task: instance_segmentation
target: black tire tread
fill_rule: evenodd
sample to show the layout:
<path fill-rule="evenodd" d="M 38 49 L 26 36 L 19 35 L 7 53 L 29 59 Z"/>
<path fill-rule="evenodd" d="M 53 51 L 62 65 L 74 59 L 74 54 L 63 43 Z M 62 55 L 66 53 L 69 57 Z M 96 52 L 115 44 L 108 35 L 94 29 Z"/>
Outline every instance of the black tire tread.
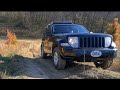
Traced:
<path fill-rule="evenodd" d="M 61 69 L 64 69 L 66 65 L 66 60 L 63 60 L 60 55 L 59 51 L 60 50 L 56 47 L 53 52 L 53 55 L 56 51 L 58 53 L 59 59 L 58 64 L 54 67 L 59 70 Z"/>
<path fill-rule="evenodd" d="M 94 64 L 97 68 L 100 67 L 103 69 L 107 69 L 108 68 L 112 65 L 113 61 L 113 59 L 110 59 L 106 60 L 99 64 L 100 63 L 94 62 Z"/>

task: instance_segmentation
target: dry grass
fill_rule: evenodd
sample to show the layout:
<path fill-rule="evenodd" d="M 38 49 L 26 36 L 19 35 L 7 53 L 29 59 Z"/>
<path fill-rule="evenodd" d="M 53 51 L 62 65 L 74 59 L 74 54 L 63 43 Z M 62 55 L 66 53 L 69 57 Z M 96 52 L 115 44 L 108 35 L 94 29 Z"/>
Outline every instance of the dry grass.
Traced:
<path fill-rule="evenodd" d="M 15 34 L 15 33 L 12 32 L 7 29 L 7 40 L 6 44 L 18 45 L 17 44 L 17 38 Z"/>
<path fill-rule="evenodd" d="M 19 42 L 18 49 L 16 54 L 21 55 L 25 57 L 31 57 L 29 58 L 36 57 L 39 55 L 40 47 L 40 40 L 19 40 Z"/>
<path fill-rule="evenodd" d="M 7 56 L 20 55 L 24 57 L 32 57 L 30 58 L 38 56 L 39 55 L 40 47 L 40 40 L 18 40 L 18 45 L 17 46 L 12 44 L 8 44 L 4 43 L 7 41 L 5 39 L 4 41 L 0 41 L 0 54 L 3 56 Z"/>
<path fill-rule="evenodd" d="M 0 42 L 0 54 L 3 56 L 9 56 L 11 54 L 15 54 L 17 49 L 18 48 L 14 45 L 10 44 L 10 45 L 4 43 L 6 42 Z"/>

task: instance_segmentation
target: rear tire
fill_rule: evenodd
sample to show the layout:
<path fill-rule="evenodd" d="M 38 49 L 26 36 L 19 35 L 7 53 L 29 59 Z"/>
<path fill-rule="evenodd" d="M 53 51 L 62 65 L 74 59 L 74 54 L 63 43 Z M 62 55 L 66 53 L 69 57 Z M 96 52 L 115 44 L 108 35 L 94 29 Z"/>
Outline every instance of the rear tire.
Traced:
<path fill-rule="evenodd" d="M 61 70 L 59 69 L 64 69 L 66 65 L 66 60 L 63 60 L 60 55 L 59 49 L 57 48 L 55 48 L 53 52 L 53 61 L 55 68 Z"/>
<path fill-rule="evenodd" d="M 44 59 L 48 56 L 47 55 L 44 51 L 44 47 L 43 49 L 44 46 L 42 44 L 41 49 L 41 58 Z"/>
<path fill-rule="evenodd" d="M 112 65 L 113 61 L 113 59 L 108 59 L 110 60 L 106 60 L 101 62 L 94 62 L 95 66 L 97 67 L 101 67 L 102 69 L 106 69 L 110 67 Z"/>

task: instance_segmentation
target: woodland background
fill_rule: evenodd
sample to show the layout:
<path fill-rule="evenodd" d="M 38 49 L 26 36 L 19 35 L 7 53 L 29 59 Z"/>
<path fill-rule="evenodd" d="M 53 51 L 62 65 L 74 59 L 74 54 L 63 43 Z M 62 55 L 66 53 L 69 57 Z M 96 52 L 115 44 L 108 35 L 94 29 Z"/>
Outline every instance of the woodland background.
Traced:
<path fill-rule="evenodd" d="M 112 27 L 108 25 L 112 23 L 113 23 L 114 18 L 120 18 L 120 12 L 100 12 L 94 11 L 96 12 L 90 11 L 77 11 L 79 12 L 73 11 L 70 12 L 66 11 L 62 11 L 56 12 L 48 11 L 34 12 L 36 11 L 30 12 L 14 12 L 10 11 L 12 12 L 0 12 L 0 36 L 2 36 L 6 35 L 6 30 L 9 29 L 13 31 L 18 36 L 16 37 L 25 38 L 41 38 L 41 36 L 45 29 L 46 25 L 53 21 L 55 21 L 72 20 L 74 24 L 75 23 L 76 23 L 84 25 L 89 31 L 96 32 L 102 32 L 100 33 L 106 32 L 109 27 L 111 28 Z"/>

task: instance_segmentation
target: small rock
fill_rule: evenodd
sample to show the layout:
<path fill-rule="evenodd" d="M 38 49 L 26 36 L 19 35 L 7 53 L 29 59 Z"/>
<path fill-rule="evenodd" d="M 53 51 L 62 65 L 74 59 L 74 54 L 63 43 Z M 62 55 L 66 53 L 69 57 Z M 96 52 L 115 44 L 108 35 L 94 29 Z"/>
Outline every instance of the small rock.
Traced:
<path fill-rule="evenodd" d="M 4 61 L 0 60 L 0 64 L 4 63 Z"/>

